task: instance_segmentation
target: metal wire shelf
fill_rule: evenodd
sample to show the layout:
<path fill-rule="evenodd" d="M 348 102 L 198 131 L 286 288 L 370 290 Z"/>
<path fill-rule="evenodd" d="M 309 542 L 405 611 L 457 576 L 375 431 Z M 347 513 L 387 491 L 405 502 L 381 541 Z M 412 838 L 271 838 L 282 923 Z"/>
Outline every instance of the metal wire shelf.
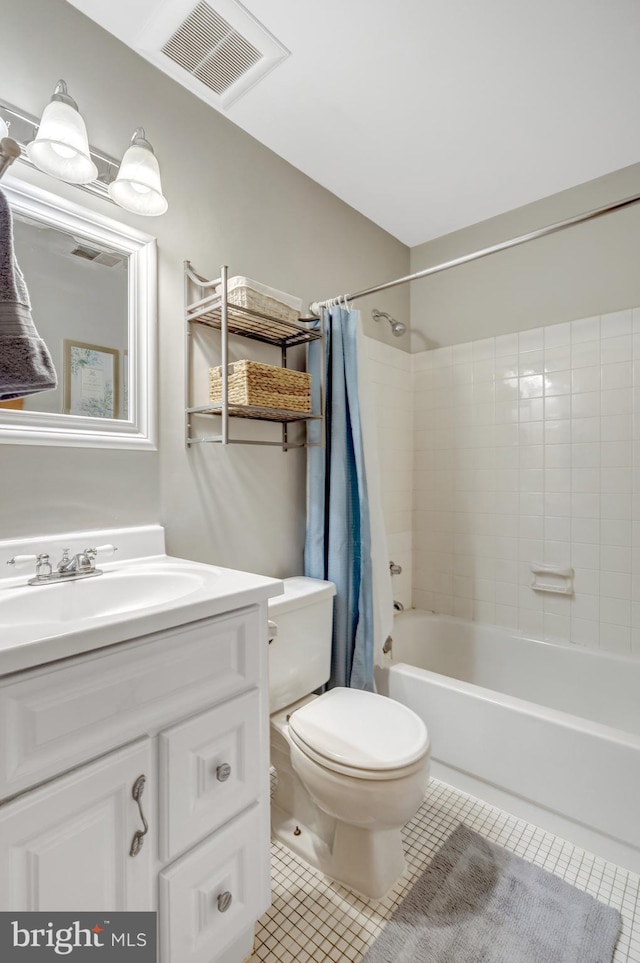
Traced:
<path fill-rule="evenodd" d="M 228 336 L 233 335 L 281 348 L 282 367 L 287 368 L 287 349 L 324 339 L 323 321 L 313 318 L 283 319 L 255 309 L 231 303 L 228 299 L 228 269 L 223 265 L 220 279 L 206 279 L 195 272 L 189 262 L 185 263 L 185 439 L 187 446 L 210 443 L 278 446 L 283 450 L 308 447 L 324 447 L 324 377 L 321 378 L 319 413 L 237 404 L 229 401 L 228 368 L 229 353 Z M 192 325 L 201 325 L 221 332 L 222 401 L 200 405 L 191 405 Z M 266 439 L 231 438 L 229 420 L 235 418 L 281 424 L 282 436 L 280 443 Z M 192 417 L 202 415 L 220 417 L 221 434 L 203 436 L 192 433 Z M 289 424 L 320 422 L 320 433 L 312 440 L 306 433 L 306 440 L 292 442 L 287 434 Z M 193 300 L 190 296 L 192 292 L 200 294 L 200 299 Z"/>
<path fill-rule="evenodd" d="M 310 329 L 309 324 L 318 325 L 317 319 L 313 318 L 306 322 L 302 319 L 298 322 L 279 320 L 249 308 L 240 308 L 228 302 L 227 307 L 227 333 L 285 348 L 307 343 L 322 338 L 322 332 L 316 328 Z M 222 298 L 218 295 L 211 295 L 206 298 L 187 306 L 187 320 L 193 323 L 199 323 L 218 330 L 222 330 Z"/>
<path fill-rule="evenodd" d="M 321 415 L 282 409 L 267 408 L 256 406 L 239 405 L 229 402 L 228 407 L 229 417 L 248 418 L 248 419 L 288 423 L 313 420 L 321 420 Z M 222 403 L 214 403 L 206 405 L 189 407 L 187 411 L 191 414 L 216 415 L 220 416 L 222 412 Z"/>

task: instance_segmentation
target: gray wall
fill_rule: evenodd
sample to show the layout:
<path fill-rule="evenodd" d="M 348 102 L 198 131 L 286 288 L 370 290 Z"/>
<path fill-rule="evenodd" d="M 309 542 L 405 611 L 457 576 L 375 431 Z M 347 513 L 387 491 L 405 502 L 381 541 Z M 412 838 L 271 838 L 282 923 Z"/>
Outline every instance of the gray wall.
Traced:
<path fill-rule="evenodd" d="M 640 271 L 637 264 L 640 251 L 640 205 L 444 272 L 411 284 L 412 351 L 465 342 L 619 310 L 640 304 Z M 411 271 L 415 272 L 635 194 L 640 193 L 640 163 L 411 249 Z"/>
<path fill-rule="evenodd" d="M 183 437 L 183 388 L 182 261 L 189 258 L 199 272 L 218 275 L 220 263 L 228 263 L 233 274 L 244 274 L 303 297 L 305 302 L 359 289 L 409 272 L 409 250 L 241 131 L 61 0 L 22 0 L 3 9 L 3 98 L 39 116 L 60 76 L 65 79 L 86 120 L 92 145 L 120 157 L 135 127 L 143 123 L 160 161 L 170 211 L 158 220 L 139 218 L 35 172 L 26 174 L 26 179 L 157 235 L 159 248 L 160 450 L 156 453 L 0 445 L 0 537 L 56 532 L 82 527 L 123 525 L 161 521 L 166 525 L 169 549 L 176 554 L 275 575 L 300 571 L 304 521 L 304 453 L 249 446 L 203 446 L 185 452 Z M 403 346 L 367 318 L 373 305 L 408 321 L 409 290 L 405 288 L 360 304 L 369 335 Z"/>

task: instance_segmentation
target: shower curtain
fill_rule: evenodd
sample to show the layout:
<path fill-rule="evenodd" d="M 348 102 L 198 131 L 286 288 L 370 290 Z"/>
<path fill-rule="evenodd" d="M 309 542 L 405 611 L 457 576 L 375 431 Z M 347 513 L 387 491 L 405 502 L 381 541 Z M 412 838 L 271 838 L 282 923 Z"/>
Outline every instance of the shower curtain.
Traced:
<path fill-rule="evenodd" d="M 323 365 L 325 374 L 325 416 L 326 448 L 312 447 L 308 448 L 307 525 L 305 548 L 305 575 L 334 582 L 337 590 L 334 612 L 332 663 L 330 686 L 348 686 L 372 691 L 374 687 L 374 654 L 389 633 L 393 610 L 377 470 L 373 414 L 370 399 L 363 406 L 358 375 L 364 356 L 359 312 L 336 307 L 325 313 L 325 344 L 318 340 L 309 346 L 309 369 L 312 374 L 314 410 L 319 410 L 320 375 Z M 311 441 L 318 441 L 319 425 L 312 423 Z"/>

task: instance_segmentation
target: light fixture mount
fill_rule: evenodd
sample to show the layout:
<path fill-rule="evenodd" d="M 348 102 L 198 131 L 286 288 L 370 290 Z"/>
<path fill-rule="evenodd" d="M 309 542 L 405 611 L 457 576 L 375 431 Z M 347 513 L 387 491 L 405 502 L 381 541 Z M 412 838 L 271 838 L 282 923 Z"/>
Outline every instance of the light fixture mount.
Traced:
<path fill-rule="evenodd" d="M 153 147 L 146 138 L 144 127 L 137 127 L 133 134 L 130 142 L 130 146 L 140 146 L 154 153 Z"/>
<path fill-rule="evenodd" d="M 51 100 L 63 103 L 73 108 L 74 110 L 78 111 L 78 106 L 76 102 L 68 93 L 66 82 L 61 79 L 56 85 Z"/>

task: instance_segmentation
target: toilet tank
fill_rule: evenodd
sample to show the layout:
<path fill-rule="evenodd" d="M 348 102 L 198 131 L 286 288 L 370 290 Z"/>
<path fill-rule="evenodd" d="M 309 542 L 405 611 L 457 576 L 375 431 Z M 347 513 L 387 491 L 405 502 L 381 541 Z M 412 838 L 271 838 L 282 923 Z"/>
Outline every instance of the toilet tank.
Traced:
<path fill-rule="evenodd" d="M 335 586 L 332 582 L 303 577 L 284 579 L 284 594 L 268 601 L 268 618 L 276 624 L 275 636 L 269 646 L 269 677 L 270 713 L 278 711 L 308 695 L 328 681 L 330 675 L 333 614 L 333 598 L 336 592 Z"/>

